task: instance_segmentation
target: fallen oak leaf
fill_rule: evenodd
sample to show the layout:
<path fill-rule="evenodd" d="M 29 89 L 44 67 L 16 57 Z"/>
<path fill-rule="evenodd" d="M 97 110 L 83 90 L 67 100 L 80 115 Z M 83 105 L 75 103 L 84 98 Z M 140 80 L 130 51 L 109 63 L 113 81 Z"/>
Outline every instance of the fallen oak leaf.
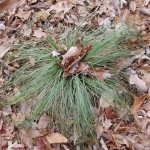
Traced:
<path fill-rule="evenodd" d="M 68 141 L 68 139 L 61 134 L 59 133 L 52 133 L 46 136 L 46 140 L 51 144 L 56 144 L 63 143 L 67 143 Z"/>

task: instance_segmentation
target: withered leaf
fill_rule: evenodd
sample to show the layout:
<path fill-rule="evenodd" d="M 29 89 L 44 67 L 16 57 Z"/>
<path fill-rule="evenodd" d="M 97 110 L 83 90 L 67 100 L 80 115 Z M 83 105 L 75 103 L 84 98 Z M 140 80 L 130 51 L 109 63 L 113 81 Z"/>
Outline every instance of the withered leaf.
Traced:
<path fill-rule="evenodd" d="M 132 107 L 131 108 L 131 112 L 135 113 L 136 112 L 141 108 L 143 102 L 147 97 L 147 95 L 145 94 L 139 97 L 137 97 L 134 99 L 134 103 Z"/>
<path fill-rule="evenodd" d="M 46 136 L 46 140 L 51 144 L 53 144 L 56 143 L 54 144 L 59 143 L 67 143 L 68 141 L 68 139 L 61 134 L 59 133 L 54 133 L 50 134 Z"/>
<path fill-rule="evenodd" d="M 84 46 L 81 48 L 75 47 L 71 47 L 68 52 L 64 55 L 61 57 L 63 57 L 62 61 L 58 64 L 65 70 L 63 71 L 68 71 L 70 68 L 81 60 L 91 48 L 91 46 Z"/>

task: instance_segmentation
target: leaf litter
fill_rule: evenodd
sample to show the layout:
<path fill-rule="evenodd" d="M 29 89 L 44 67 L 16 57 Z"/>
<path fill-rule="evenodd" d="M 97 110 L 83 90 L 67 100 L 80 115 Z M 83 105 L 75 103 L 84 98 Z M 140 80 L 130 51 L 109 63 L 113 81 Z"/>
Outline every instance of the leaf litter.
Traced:
<path fill-rule="evenodd" d="M 41 19 L 48 20 L 50 23 L 59 34 L 64 27 L 69 29 L 69 25 L 78 25 L 82 18 L 87 17 L 83 22 L 84 26 L 89 25 L 94 27 L 98 26 L 102 26 L 106 28 L 110 28 L 118 25 L 119 17 L 120 13 L 131 27 L 136 26 L 138 31 L 142 33 L 140 37 L 146 50 L 150 46 L 149 23 L 149 10 L 150 6 L 149 1 L 131 1 L 129 2 L 124 0 L 118 1 L 106 1 L 102 2 L 98 1 L 89 1 L 85 2 L 76 0 L 71 2 L 67 0 L 61 1 L 44 1 L 30 0 L 26 2 L 25 0 L 18 1 L 8 0 L 2 0 L 0 3 L 0 15 L 1 19 L 0 26 L 0 58 L 5 62 L 7 55 L 10 55 L 14 41 L 17 39 L 21 41 L 31 37 L 42 38 L 46 36 L 47 32 L 41 28 L 39 23 Z M 133 121 L 129 121 L 129 118 L 123 119 L 111 108 L 112 104 L 102 103 L 97 110 L 97 119 L 96 126 L 97 140 L 99 138 L 100 148 L 107 149 L 119 149 L 123 148 L 145 150 L 150 147 L 149 141 L 150 133 L 149 119 L 150 105 L 150 100 L 146 93 L 147 93 L 150 88 L 149 74 L 150 71 L 149 54 L 147 50 L 144 56 L 140 54 L 140 57 L 135 57 L 129 67 L 131 72 L 129 76 L 129 83 L 137 89 L 137 97 L 132 100 L 134 105 L 130 108 L 133 115 Z M 21 124 L 30 112 L 33 106 L 29 106 L 26 104 L 21 104 L 20 110 L 12 106 L 6 106 L 0 109 L 0 114 L 1 118 L 0 123 L 0 132 L 1 136 L 0 143 L 0 148 L 9 150 L 21 148 L 22 149 L 59 149 L 59 144 L 68 142 L 68 139 L 60 133 L 52 131 L 48 131 L 47 128 L 50 120 L 48 119 L 46 114 L 40 117 L 39 121 L 31 128 L 23 128 L 16 131 L 16 125 Z M 111 77 L 111 73 L 100 68 L 93 68 L 90 66 L 81 62 L 81 60 L 90 48 L 91 47 L 81 47 L 75 46 L 70 48 L 66 54 L 62 55 L 63 59 L 60 63 L 64 70 L 66 71 L 64 75 L 66 77 L 79 72 L 93 76 L 98 79 L 101 80 Z M 9 74 L 3 72 L 0 76 L 1 82 L 6 82 Z M 53 51 L 52 56 L 57 57 L 61 54 Z M 11 72 L 8 67 L 4 72 Z M 58 146 L 51 147 L 54 143 Z M 28 113 L 24 110 L 28 107 Z M 14 62 L 13 66 L 18 67 Z M 139 51 L 143 53 L 144 49 Z M 104 99 L 102 95 L 101 100 Z M 30 138 L 28 134 L 32 135 Z"/>

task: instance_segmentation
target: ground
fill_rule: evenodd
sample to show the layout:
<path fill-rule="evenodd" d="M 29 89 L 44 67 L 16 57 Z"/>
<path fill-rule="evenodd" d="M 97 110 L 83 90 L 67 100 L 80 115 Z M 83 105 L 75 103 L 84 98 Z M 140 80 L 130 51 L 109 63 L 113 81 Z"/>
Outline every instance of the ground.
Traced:
<path fill-rule="evenodd" d="M 116 113 L 111 106 L 103 100 L 102 96 L 100 100 L 101 104 L 101 109 L 93 108 L 93 114 L 99 117 L 95 124 L 95 129 L 97 136 L 97 142 L 84 141 L 80 143 L 76 143 L 77 137 L 74 135 L 68 138 L 65 137 L 59 130 L 57 131 L 52 127 L 49 126 L 49 116 L 45 113 L 40 117 L 38 121 L 29 128 L 25 127 L 16 126 L 24 122 L 26 117 L 30 114 L 33 103 L 28 104 L 33 100 L 19 104 L 19 106 L 4 106 L 0 108 L 0 148 L 6 150 L 20 149 L 23 150 L 58 150 L 62 149 L 66 150 L 75 148 L 76 149 L 91 149 L 95 150 L 102 149 L 125 149 L 150 150 L 150 97 L 149 99 L 150 93 L 150 42 L 150 5 L 149 0 L 137 0 L 133 1 L 121 0 L 107 0 L 103 1 L 99 0 L 92 1 L 76 0 L 14 0 L 0 0 L 0 62 L 1 66 L 0 75 L 0 100 L 7 98 L 14 92 L 18 90 L 17 87 L 5 90 L 3 87 L 7 82 L 10 75 L 20 67 L 19 62 L 11 62 L 12 57 L 17 56 L 17 50 L 14 49 L 19 43 L 33 39 L 40 40 L 49 35 L 54 39 L 59 35 L 65 36 L 70 31 L 80 25 L 84 28 L 88 27 L 90 28 L 103 27 L 108 30 L 119 27 L 122 22 L 126 23 L 131 30 L 139 33 L 138 40 L 133 38 L 130 42 L 136 51 L 131 58 L 124 59 L 119 62 L 120 66 L 125 64 L 128 71 L 128 83 L 130 88 L 135 90 L 133 93 L 133 98 L 129 106 L 130 112 L 122 110 L 122 114 Z"/>

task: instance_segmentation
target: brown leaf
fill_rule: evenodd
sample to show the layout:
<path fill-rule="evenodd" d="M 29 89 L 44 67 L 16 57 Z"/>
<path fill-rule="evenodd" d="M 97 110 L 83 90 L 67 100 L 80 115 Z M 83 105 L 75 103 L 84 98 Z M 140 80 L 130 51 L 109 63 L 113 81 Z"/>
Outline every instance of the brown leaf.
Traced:
<path fill-rule="evenodd" d="M 62 143 L 67 143 L 68 141 L 68 139 L 61 134 L 59 133 L 53 133 L 51 134 L 50 134 L 46 136 L 46 140 L 51 144 Z"/>
<path fill-rule="evenodd" d="M 8 116 L 8 115 L 12 114 L 12 110 L 11 106 L 4 106 L 6 107 L 2 107 L 2 113 L 4 116 Z"/>
<path fill-rule="evenodd" d="M 138 75 L 134 73 L 135 74 L 131 74 L 129 78 L 129 82 L 131 85 L 135 85 L 137 89 L 141 92 L 146 92 L 148 88 L 146 85 L 146 83 L 142 80 L 140 79 Z"/>
<path fill-rule="evenodd" d="M 80 63 L 77 67 L 75 63 L 75 65 L 71 67 L 69 71 L 65 71 L 64 73 L 64 77 L 67 77 L 76 73 L 77 73 L 81 72 L 86 74 L 88 72 L 86 71 L 89 67 L 90 66 L 84 63 Z"/>
<path fill-rule="evenodd" d="M 11 117 L 12 121 L 16 124 L 14 125 L 18 125 L 24 122 L 25 120 L 25 115 L 24 115 L 20 113 L 17 114 L 17 116 L 14 112 Z"/>
<path fill-rule="evenodd" d="M 145 34 L 142 36 L 142 40 L 145 41 L 150 41 L 150 33 L 146 33 L 148 34 Z"/>
<path fill-rule="evenodd" d="M 23 148 L 25 146 L 21 144 L 20 143 L 19 145 L 17 141 L 13 143 L 11 142 L 13 141 L 8 141 L 8 146 L 7 150 L 11 150 L 16 148 L 20 149 L 18 148 Z"/>
<path fill-rule="evenodd" d="M 28 19 L 30 16 L 32 12 L 33 11 L 21 11 L 23 12 L 19 12 L 19 13 L 14 16 L 16 16 L 20 18 L 24 21 Z"/>
<path fill-rule="evenodd" d="M 104 80 L 104 79 L 112 77 L 111 76 L 111 74 L 107 72 L 109 71 L 104 70 L 106 69 L 98 68 L 90 67 L 88 70 L 89 73 L 94 77 L 99 80 Z"/>
<path fill-rule="evenodd" d="M 11 48 L 14 41 L 14 37 L 13 37 L 9 39 L 7 38 L 3 40 L 7 40 L 7 42 L 5 41 L 3 41 L 4 43 L 0 45 L 0 59 L 3 58 L 3 57 Z"/>
<path fill-rule="evenodd" d="M 34 36 L 38 38 L 45 37 L 46 35 L 46 33 L 42 31 L 42 28 L 38 28 L 35 30 L 34 31 L 33 37 Z"/>
<path fill-rule="evenodd" d="M 86 54 L 91 48 L 91 46 L 84 46 L 82 47 L 71 47 L 65 55 L 62 55 L 63 59 L 62 60 L 59 64 L 64 70 L 64 71 L 68 71 L 71 67 L 78 63 Z"/>
<path fill-rule="evenodd" d="M 50 6 L 49 11 L 56 11 L 56 13 L 59 13 L 63 11 L 65 13 L 69 12 L 69 11 L 74 5 L 73 4 L 68 2 L 69 1 L 60 1 L 58 2 L 54 5 Z"/>
<path fill-rule="evenodd" d="M 131 112 L 134 113 L 138 111 L 141 107 L 143 103 L 143 102 L 147 97 L 147 95 L 145 94 L 139 97 L 137 97 L 134 99 L 134 103 L 132 107 L 131 108 Z"/>
<path fill-rule="evenodd" d="M 9 11 L 13 11 L 11 10 L 15 9 L 20 6 L 24 5 L 26 2 L 26 0 L 19 0 L 21 1 L 17 0 L 3 0 L 2 4 L 1 2 L 0 5 L 0 12 L 5 12 L 9 10 Z"/>
<path fill-rule="evenodd" d="M 0 131 L 2 128 L 3 124 L 3 120 L 1 118 L 0 120 Z"/>
<path fill-rule="evenodd" d="M 96 122 L 95 128 L 97 136 L 97 139 L 101 139 L 99 138 L 101 137 L 103 132 L 104 132 L 104 128 L 103 127 L 101 123 L 100 125 L 99 121 L 97 124 Z"/>
<path fill-rule="evenodd" d="M 48 125 L 48 120 L 49 120 L 47 115 L 44 113 L 40 118 L 38 124 L 38 128 L 41 129 L 43 128 L 44 130 Z"/>
<path fill-rule="evenodd" d="M 69 58 L 74 57 L 78 57 L 80 55 L 81 51 L 78 47 L 71 47 L 67 52 L 66 54 L 62 55 L 63 59 L 62 58 L 61 64 L 64 65 L 67 63 Z"/>
<path fill-rule="evenodd" d="M 24 23 L 22 30 L 23 35 L 28 37 L 28 35 L 29 37 L 32 31 L 32 29 L 25 24 Z"/>
<path fill-rule="evenodd" d="M 142 109 L 148 111 L 150 111 L 150 96 L 147 102 L 143 104 Z"/>
<path fill-rule="evenodd" d="M 136 8 L 136 2 L 135 1 L 131 1 L 130 4 L 130 10 L 133 12 L 135 12 Z"/>
<path fill-rule="evenodd" d="M 48 149 L 46 147 L 46 145 L 43 139 L 41 138 L 43 137 L 38 137 L 36 140 L 36 145 L 37 145 L 39 150 L 41 149 L 42 150 Z M 50 150 L 51 150 L 51 149 L 50 148 Z"/>
<path fill-rule="evenodd" d="M 35 12 L 33 17 L 35 21 L 35 23 L 38 19 L 42 18 L 43 19 L 47 19 L 47 17 L 51 14 L 46 10 L 40 10 L 42 11 Z"/>
<path fill-rule="evenodd" d="M 28 0 L 30 4 L 37 2 L 37 0 Z"/>
<path fill-rule="evenodd" d="M 29 7 L 32 9 L 41 9 L 46 7 L 45 3 L 41 2 L 39 2 L 35 4 L 33 6 L 33 4 Z"/>
<path fill-rule="evenodd" d="M 107 146 L 106 145 L 106 144 L 103 139 L 102 137 L 100 141 L 100 142 L 102 146 L 103 149 L 105 150 L 109 150 Z"/>

